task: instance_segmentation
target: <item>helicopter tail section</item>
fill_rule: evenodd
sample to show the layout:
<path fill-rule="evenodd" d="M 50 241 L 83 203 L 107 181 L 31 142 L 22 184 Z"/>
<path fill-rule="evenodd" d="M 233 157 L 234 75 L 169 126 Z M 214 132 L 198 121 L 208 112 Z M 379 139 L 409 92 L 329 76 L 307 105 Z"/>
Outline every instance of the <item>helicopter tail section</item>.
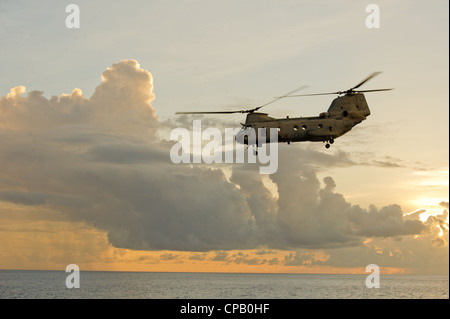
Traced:
<path fill-rule="evenodd" d="M 355 94 L 351 96 L 354 98 L 354 102 L 356 107 L 360 114 L 366 117 L 370 115 L 370 110 L 366 101 L 364 94 L 360 93 L 359 94 Z"/>
<path fill-rule="evenodd" d="M 328 110 L 328 115 L 338 118 L 344 118 L 348 117 L 353 118 L 359 120 L 363 120 L 370 115 L 370 110 L 363 93 L 353 93 L 351 94 L 347 94 L 343 96 L 334 99 L 331 104 Z"/>

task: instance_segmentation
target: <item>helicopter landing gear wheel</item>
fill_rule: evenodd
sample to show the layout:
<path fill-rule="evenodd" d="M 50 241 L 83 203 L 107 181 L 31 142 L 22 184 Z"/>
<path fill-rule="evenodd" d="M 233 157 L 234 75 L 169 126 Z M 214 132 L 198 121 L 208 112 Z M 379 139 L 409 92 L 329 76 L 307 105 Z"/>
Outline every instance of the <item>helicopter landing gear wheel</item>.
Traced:
<path fill-rule="evenodd" d="M 328 142 L 325 146 L 327 149 L 330 148 L 330 144 Z"/>
<path fill-rule="evenodd" d="M 253 145 L 251 146 L 253 150 L 253 154 L 254 156 L 258 156 L 258 149 L 257 145 Z"/>
<path fill-rule="evenodd" d="M 330 139 L 329 143 L 332 144 L 334 143 L 334 139 Z"/>

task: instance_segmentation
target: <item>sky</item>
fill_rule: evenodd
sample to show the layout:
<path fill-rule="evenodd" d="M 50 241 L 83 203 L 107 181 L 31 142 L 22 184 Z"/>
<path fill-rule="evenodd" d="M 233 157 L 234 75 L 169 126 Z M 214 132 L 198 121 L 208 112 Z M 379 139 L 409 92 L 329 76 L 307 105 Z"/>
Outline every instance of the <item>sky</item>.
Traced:
<path fill-rule="evenodd" d="M 70 264 L 79 264 L 80 270 L 125 271 L 327 273 L 363 273 L 368 264 L 377 264 L 383 273 L 448 274 L 449 144 L 449 42 L 448 1 L 245 1 L 75 1 L 80 10 L 80 28 L 66 28 L 66 3 L 59 1 L 0 1 L 0 40 L 2 44 L 0 74 L 0 269 L 40 269 L 63 270 Z M 302 94 L 348 90 L 375 71 L 383 71 L 360 89 L 395 88 L 391 91 L 365 94 L 372 115 L 326 149 L 322 143 L 279 144 L 277 173 L 261 176 L 256 165 L 247 164 L 173 164 L 170 159 L 170 131 L 178 127 L 192 129 L 192 120 L 201 119 L 204 127 L 239 127 L 244 115 L 176 116 L 175 111 L 216 111 L 254 108 L 305 84 Z M 315 96 L 280 100 L 262 109 L 273 117 L 315 116 L 327 110 L 334 96 Z M 380 9 L 380 28 L 366 27 L 366 6 L 374 2 Z"/>

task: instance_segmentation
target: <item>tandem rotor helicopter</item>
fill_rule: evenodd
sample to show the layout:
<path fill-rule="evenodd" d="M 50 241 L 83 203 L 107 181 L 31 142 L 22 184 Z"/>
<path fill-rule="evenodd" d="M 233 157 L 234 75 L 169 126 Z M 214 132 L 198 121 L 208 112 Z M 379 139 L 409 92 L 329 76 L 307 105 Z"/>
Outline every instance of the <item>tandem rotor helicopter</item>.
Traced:
<path fill-rule="evenodd" d="M 245 124 L 241 122 L 243 134 L 249 128 L 257 129 L 262 128 L 266 128 L 267 133 L 271 127 L 278 129 L 278 142 L 284 142 L 289 144 L 292 142 L 302 142 L 306 141 L 326 143 L 324 147 L 328 148 L 333 144 L 335 139 L 350 131 L 353 127 L 365 120 L 370 114 L 369 108 L 363 93 L 371 92 L 386 91 L 392 90 L 392 88 L 386 89 L 354 90 L 358 88 L 381 72 L 374 72 L 365 79 L 353 87 L 347 90 L 334 92 L 313 94 L 292 95 L 307 86 L 301 87 L 260 106 L 248 110 L 226 111 L 179 112 L 174 114 L 220 114 L 247 113 Z M 267 113 L 256 112 L 262 108 L 283 98 L 322 95 L 333 95 L 335 94 L 339 95 L 332 102 L 328 110 L 314 117 L 282 118 L 275 118 L 269 117 Z M 243 143 L 249 145 L 248 139 L 244 136 Z M 266 143 L 271 142 L 267 134 Z"/>

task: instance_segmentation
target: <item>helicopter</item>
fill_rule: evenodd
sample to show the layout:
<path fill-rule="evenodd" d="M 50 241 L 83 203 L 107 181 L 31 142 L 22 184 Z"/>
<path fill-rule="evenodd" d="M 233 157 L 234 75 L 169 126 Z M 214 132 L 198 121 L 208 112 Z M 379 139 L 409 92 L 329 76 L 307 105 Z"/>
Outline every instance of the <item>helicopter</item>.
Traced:
<path fill-rule="evenodd" d="M 238 113 L 247 114 L 245 123 L 241 123 L 242 127 L 240 134 L 244 134 L 243 143 L 247 145 L 251 144 L 245 130 L 265 128 L 267 133 L 272 127 L 278 130 L 278 143 L 283 142 L 289 144 L 292 142 L 302 142 L 306 141 L 327 143 L 324 146 L 328 149 L 335 139 L 350 131 L 353 127 L 365 120 L 371 113 L 363 93 L 394 90 L 392 88 L 363 90 L 355 90 L 377 75 L 382 72 L 374 72 L 362 81 L 348 90 L 324 93 L 293 95 L 307 86 L 304 86 L 280 96 L 269 102 L 257 107 L 248 110 L 226 111 L 177 112 L 174 114 L 229 114 Z M 339 95 L 331 103 L 327 111 L 319 114 L 319 116 L 290 118 L 275 118 L 268 116 L 268 113 L 256 112 L 260 109 L 281 99 L 286 98 L 305 96 L 330 95 L 335 95 Z M 267 134 L 265 143 L 270 143 L 269 134 Z"/>

